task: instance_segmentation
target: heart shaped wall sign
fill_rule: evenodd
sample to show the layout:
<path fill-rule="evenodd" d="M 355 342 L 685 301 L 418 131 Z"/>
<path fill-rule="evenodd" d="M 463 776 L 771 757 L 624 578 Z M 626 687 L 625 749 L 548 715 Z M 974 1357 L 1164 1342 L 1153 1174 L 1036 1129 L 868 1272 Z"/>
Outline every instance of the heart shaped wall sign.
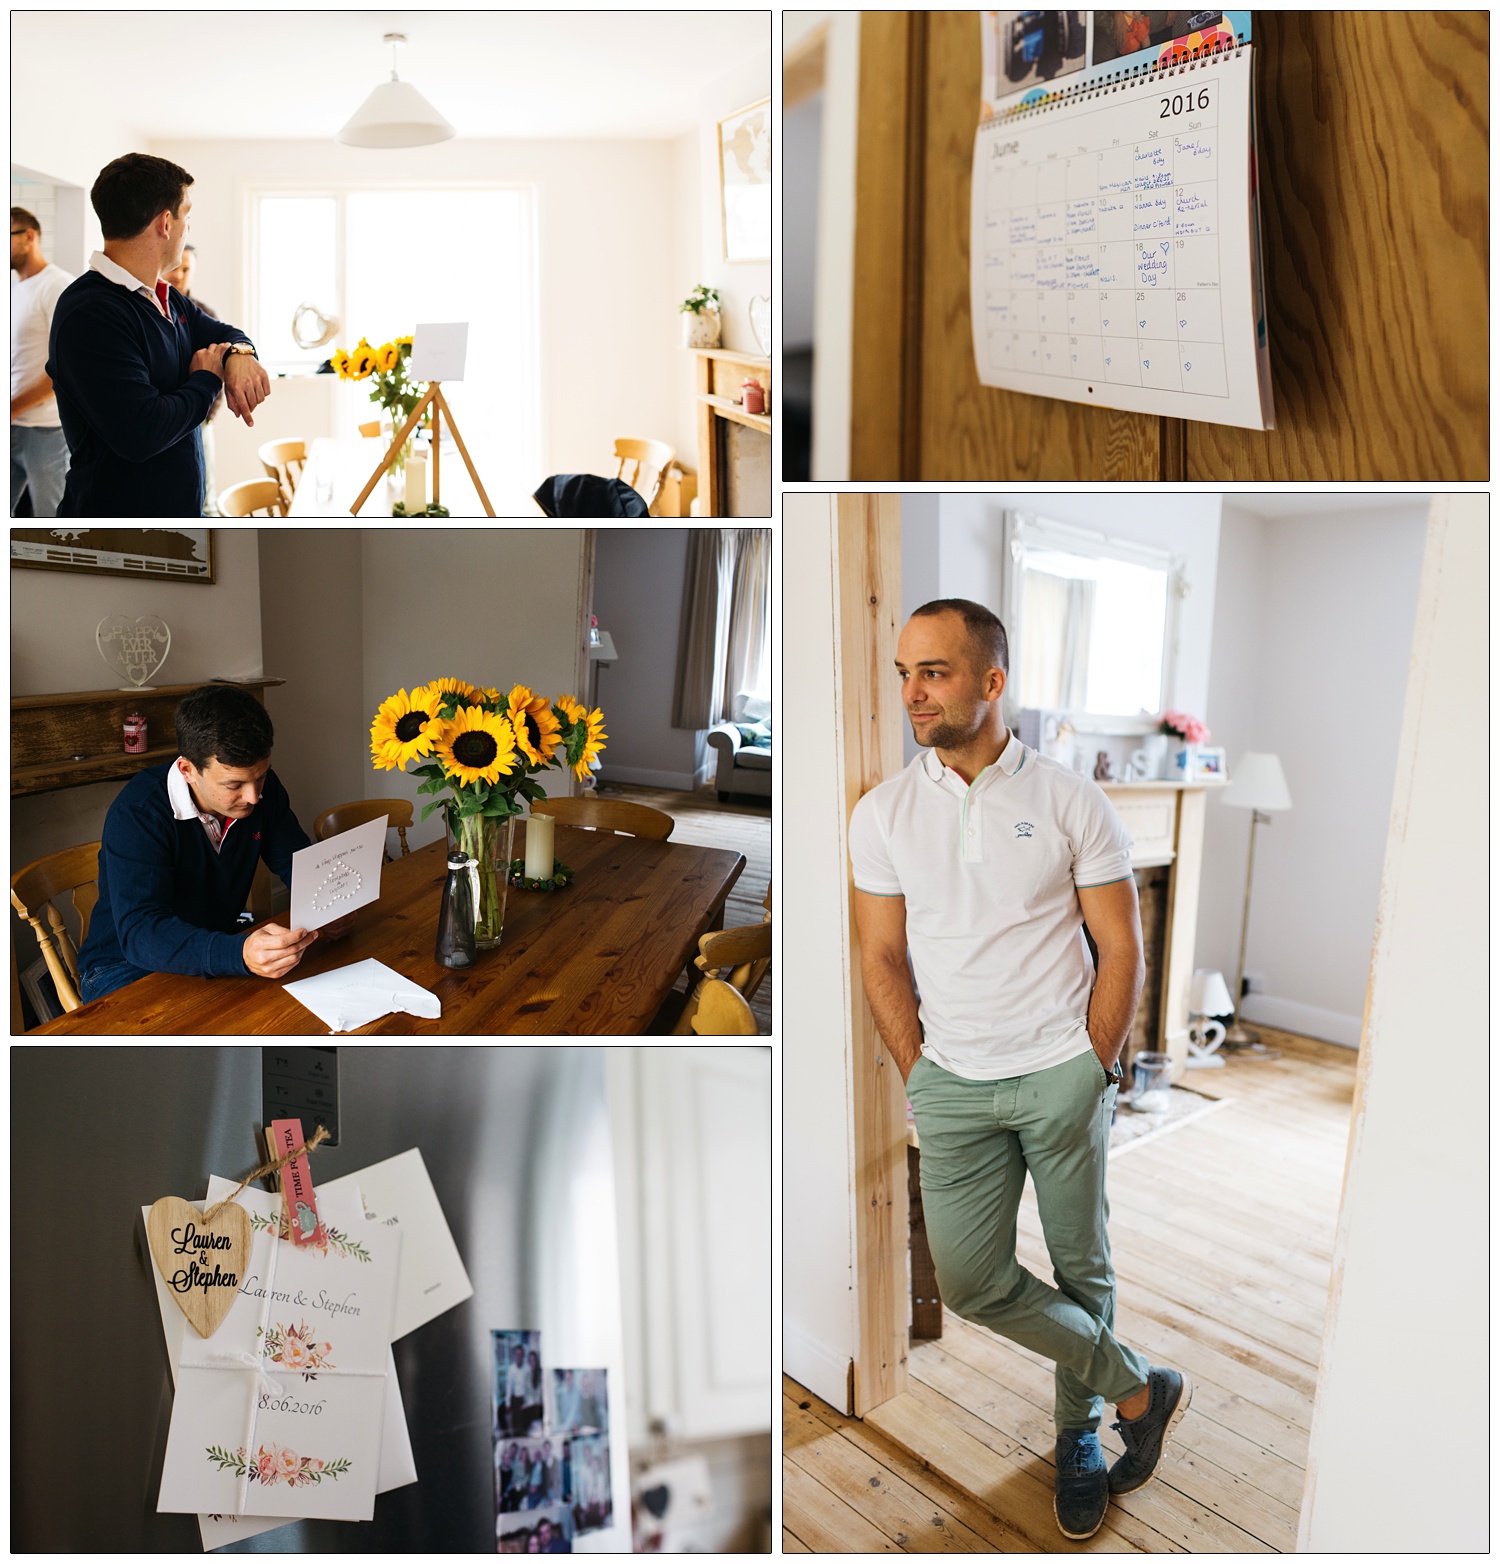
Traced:
<path fill-rule="evenodd" d="M 179 1307 L 201 1338 L 211 1337 L 223 1321 L 242 1285 L 252 1242 L 250 1218 L 244 1208 L 230 1201 L 205 1214 L 178 1197 L 164 1197 L 151 1207 L 147 1221 L 148 1240 L 155 1263 Z"/>
<path fill-rule="evenodd" d="M 154 687 L 148 682 L 161 669 L 170 653 L 171 631 L 165 621 L 154 615 L 144 615 L 132 620 L 120 613 L 103 618 L 96 628 L 96 643 L 101 655 L 112 672 L 127 681 L 121 688 L 131 690 L 148 690 Z"/>

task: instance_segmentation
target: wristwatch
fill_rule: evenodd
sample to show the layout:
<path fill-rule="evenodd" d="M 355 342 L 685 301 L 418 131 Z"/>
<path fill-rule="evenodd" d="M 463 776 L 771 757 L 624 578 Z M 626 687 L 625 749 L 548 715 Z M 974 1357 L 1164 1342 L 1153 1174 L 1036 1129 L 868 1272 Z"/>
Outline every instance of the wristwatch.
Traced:
<path fill-rule="evenodd" d="M 253 344 L 246 342 L 233 342 L 228 345 L 224 352 L 222 362 L 226 362 L 231 355 L 243 355 L 247 354 L 253 357 L 258 357 Z"/>
<path fill-rule="evenodd" d="M 1118 1060 L 1117 1060 L 1107 1073 L 1110 1084 L 1118 1086 L 1122 1084 L 1123 1080 L 1123 1072 Z"/>

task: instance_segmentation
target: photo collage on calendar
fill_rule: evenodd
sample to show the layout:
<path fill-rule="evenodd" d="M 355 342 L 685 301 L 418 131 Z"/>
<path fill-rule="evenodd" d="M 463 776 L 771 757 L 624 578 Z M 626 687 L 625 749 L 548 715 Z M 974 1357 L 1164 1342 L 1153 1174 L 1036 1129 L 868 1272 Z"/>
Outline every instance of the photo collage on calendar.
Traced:
<path fill-rule="evenodd" d="M 607 1371 L 601 1368 L 546 1367 L 540 1331 L 503 1330 L 493 1331 L 493 1429 L 498 1553 L 571 1553 L 574 1538 L 613 1525 Z"/>
<path fill-rule="evenodd" d="M 1116 77 L 1120 72 L 1166 66 L 1250 39 L 1249 11 L 1208 10 L 1128 11 L 1073 11 L 987 11 L 983 13 L 983 118 L 1058 92 L 1086 86 L 1103 77 Z"/>

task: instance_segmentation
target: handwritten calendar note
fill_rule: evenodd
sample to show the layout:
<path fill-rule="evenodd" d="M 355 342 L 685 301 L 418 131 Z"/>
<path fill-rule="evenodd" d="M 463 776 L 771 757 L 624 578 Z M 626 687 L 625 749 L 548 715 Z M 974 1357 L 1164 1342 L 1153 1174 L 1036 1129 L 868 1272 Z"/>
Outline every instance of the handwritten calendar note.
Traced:
<path fill-rule="evenodd" d="M 1257 428 L 1273 425 L 1256 249 L 1252 177 L 1251 50 L 1246 47 L 981 123 L 976 136 L 971 207 L 971 307 L 976 364 L 982 384 L 1125 410 Z"/>

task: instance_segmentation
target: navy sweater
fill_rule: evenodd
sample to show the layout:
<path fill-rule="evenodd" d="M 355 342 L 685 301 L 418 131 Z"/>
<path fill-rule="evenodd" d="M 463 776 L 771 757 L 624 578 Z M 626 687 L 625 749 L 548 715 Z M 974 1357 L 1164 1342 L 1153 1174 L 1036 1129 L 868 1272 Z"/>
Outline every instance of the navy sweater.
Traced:
<path fill-rule="evenodd" d="M 81 972 L 98 963 L 125 960 L 144 970 L 203 976 L 244 976 L 248 971 L 240 954 L 247 931 L 237 928 L 237 916 L 245 908 L 258 860 L 263 858 L 274 874 L 290 885 L 293 851 L 310 845 L 273 770 L 267 773 L 261 798 L 249 816 L 232 821 L 216 854 L 200 821 L 174 818 L 166 782 L 175 760 L 139 772 L 117 796 L 107 812 L 97 875 L 99 896 L 79 959 Z"/>
<path fill-rule="evenodd" d="M 199 430 L 222 386 L 219 377 L 206 369 L 188 373 L 193 353 L 218 341 L 249 341 L 243 332 L 208 315 L 175 290 L 168 290 L 170 322 L 145 298 L 89 270 L 60 294 L 53 317 L 46 370 L 53 381 L 61 423 L 72 456 L 59 517 L 201 517 L 205 478 Z"/>

